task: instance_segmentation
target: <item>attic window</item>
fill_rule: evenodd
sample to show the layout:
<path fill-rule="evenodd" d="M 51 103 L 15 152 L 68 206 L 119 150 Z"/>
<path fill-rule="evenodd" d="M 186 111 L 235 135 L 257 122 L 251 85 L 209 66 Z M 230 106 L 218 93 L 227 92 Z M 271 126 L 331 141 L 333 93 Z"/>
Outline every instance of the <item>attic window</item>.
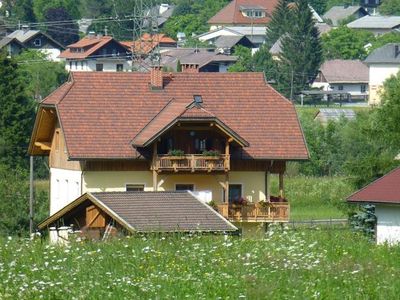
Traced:
<path fill-rule="evenodd" d="M 247 17 L 254 18 L 260 18 L 265 17 L 265 15 L 264 11 L 260 10 L 256 10 L 252 9 L 250 10 L 245 10 L 244 13 Z"/>
<path fill-rule="evenodd" d="M 34 42 L 34 46 L 40 47 L 42 43 L 41 44 L 41 39 L 39 38 L 37 39 L 35 39 Z"/>
<path fill-rule="evenodd" d="M 194 95 L 194 100 L 195 104 L 199 105 L 199 104 L 203 103 L 202 96 L 200 95 Z"/>

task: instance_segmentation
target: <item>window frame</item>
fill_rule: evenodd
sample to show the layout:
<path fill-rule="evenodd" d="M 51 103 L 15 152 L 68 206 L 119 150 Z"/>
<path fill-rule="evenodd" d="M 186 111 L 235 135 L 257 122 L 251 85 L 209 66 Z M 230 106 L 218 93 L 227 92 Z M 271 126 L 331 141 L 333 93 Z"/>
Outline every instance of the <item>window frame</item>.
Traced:
<path fill-rule="evenodd" d="M 175 191 L 196 191 L 196 188 L 194 183 L 175 183 Z M 185 186 L 192 186 L 193 188 L 192 190 L 188 189 L 178 189 L 176 188 L 180 185 Z"/>
<path fill-rule="evenodd" d="M 125 190 L 126 192 L 131 191 L 143 191 L 144 193 L 146 186 L 146 184 L 144 183 L 126 183 L 125 186 Z M 143 190 L 133 189 L 135 190 L 128 190 L 128 186 L 137 186 L 135 187 L 142 186 L 143 188 Z"/>

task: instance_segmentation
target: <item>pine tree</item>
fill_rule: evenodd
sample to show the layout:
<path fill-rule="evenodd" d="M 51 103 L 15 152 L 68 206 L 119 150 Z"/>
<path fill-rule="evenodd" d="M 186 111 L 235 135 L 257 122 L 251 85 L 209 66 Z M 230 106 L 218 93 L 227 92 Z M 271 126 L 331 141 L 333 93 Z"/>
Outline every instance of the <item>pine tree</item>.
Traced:
<path fill-rule="evenodd" d="M 0 163 L 3 163 L 13 168 L 17 166 L 27 167 L 27 162 L 26 158 L 27 148 L 33 124 L 35 107 L 34 102 L 27 97 L 24 88 L 24 84 L 19 76 L 17 63 L 13 60 L 7 57 L 4 52 L 0 52 Z"/>
<path fill-rule="evenodd" d="M 271 19 L 268 25 L 266 32 L 266 38 L 265 42 L 268 48 L 271 48 L 278 39 L 287 32 L 289 31 L 292 24 L 292 12 L 289 6 L 290 0 L 279 0 L 277 5 L 272 14 Z"/>
<path fill-rule="evenodd" d="M 308 83 L 314 79 L 322 62 L 322 47 L 320 42 L 318 29 L 316 28 L 312 13 L 309 8 L 307 0 L 298 0 L 293 10 L 293 27 L 282 38 L 280 60 L 279 66 L 281 77 L 280 81 L 283 83 L 282 91 L 286 96 L 291 96 L 306 88 Z"/>

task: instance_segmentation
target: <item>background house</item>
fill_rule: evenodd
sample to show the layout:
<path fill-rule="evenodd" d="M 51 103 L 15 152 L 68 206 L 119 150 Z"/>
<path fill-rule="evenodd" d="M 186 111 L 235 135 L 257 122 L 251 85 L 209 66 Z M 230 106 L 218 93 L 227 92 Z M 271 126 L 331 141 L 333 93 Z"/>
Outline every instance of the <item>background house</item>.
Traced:
<path fill-rule="evenodd" d="M 169 70 L 176 71 L 179 63 L 182 65 L 193 66 L 195 72 L 227 72 L 229 67 L 235 63 L 239 59 L 235 56 L 227 55 L 218 51 L 219 50 L 208 48 L 178 48 L 164 51 L 160 54 L 161 56 L 160 64 L 165 68 Z M 151 60 L 147 63 L 151 66 Z"/>
<path fill-rule="evenodd" d="M 340 6 L 334 6 L 329 9 L 323 16 L 323 19 L 330 22 L 334 26 L 339 26 L 341 21 L 350 20 L 352 21 L 358 19 L 367 15 L 369 15 L 368 11 L 364 8 L 358 5 L 354 6 L 344 5 Z"/>
<path fill-rule="evenodd" d="M 129 50 L 129 52 L 133 51 L 136 56 L 141 56 L 145 57 L 156 49 L 162 51 L 166 49 L 175 48 L 177 47 L 177 42 L 173 39 L 169 37 L 164 34 L 155 34 L 151 35 L 151 34 L 146 33 L 141 36 L 141 38 L 133 42 L 131 41 L 125 41 L 119 42 L 123 45 Z"/>
<path fill-rule="evenodd" d="M 347 24 L 347 27 L 354 29 L 366 30 L 371 32 L 375 35 L 381 35 L 395 30 L 400 27 L 400 16 L 387 16 L 367 15 Z"/>
<path fill-rule="evenodd" d="M 89 34 L 88 36 L 83 38 L 77 42 L 68 46 L 67 49 L 60 54 L 60 59 L 65 62 L 65 67 L 67 71 L 105 71 L 109 72 L 126 71 L 131 69 L 131 52 L 123 45 L 111 37 L 109 36 L 102 36 L 93 34 Z"/>
<path fill-rule="evenodd" d="M 395 75 L 399 72 L 400 68 L 400 44 L 389 43 L 375 50 L 366 58 L 364 62 L 369 68 L 369 105 L 375 105 L 380 104 L 381 101 L 379 92 L 380 92 L 383 86 L 384 81 L 391 76 Z"/>
<path fill-rule="evenodd" d="M 59 61 L 58 57 L 61 51 L 65 49 L 63 45 L 54 40 L 53 38 L 46 34 L 38 30 L 30 30 L 28 26 L 23 26 L 22 29 L 13 32 L 7 35 L 6 40 L 2 39 L 4 40 L 0 43 L 6 44 L 11 39 L 15 39 L 25 47 L 25 48 L 42 52 L 42 53 L 46 54 L 49 60 Z"/>
<path fill-rule="evenodd" d="M 376 233 L 376 242 L 379 244 L 387 243 L 392 244 L 400 243 L 400 168 L 398 168 L 373 182 L 347 198 L 347 201 L 351 203 L 367 204 L 371 204 L 375 205 L 375 214 L 377 218 Z"/>
<path fill-rule="evenodd" d="M 322 65 L 317 76 L 312 85 L 313 88 L 319 88 L 325 91 L 333 91 L 346 92 L 350 94 L 352 99 L 367 100 L 368 96 L 368 84 L 369 80 L 368 75 L 368 67 L 362 62 L 358 60 L 346 60 L 336 59 L 334 60 L 325 61 Z"/>
<path fill-rule="evenodd" d="M 278 2 L 277 0 L 233 0 L 223 8 L 207 22 L 210 26 L 210 31 L 221 27 L 238 26 L 247 26 L 251 27 L 264 26 L 268 23 L 273 12 Z"/>
<path fill-rule="evenodd" d="M 0 49 L 2 49 L 6 51 L 10 57 L 16 55 L 18 55 L 24 48 L 25 50 L 25 46 L 15 38 L 4 37 L 4 38 L 0 40 Z"/>

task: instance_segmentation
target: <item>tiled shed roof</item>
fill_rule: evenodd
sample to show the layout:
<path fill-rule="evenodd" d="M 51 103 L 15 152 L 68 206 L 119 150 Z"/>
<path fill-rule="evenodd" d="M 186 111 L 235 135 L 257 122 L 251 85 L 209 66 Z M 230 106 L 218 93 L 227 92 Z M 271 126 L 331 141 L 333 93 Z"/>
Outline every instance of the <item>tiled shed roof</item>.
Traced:
<path fill-rule="evenodd" d="M 151 73 L 114 72 L 74 72 L 71 77 L 71 83 L 63 86 L 43 101 L 43 105 L 56 105 L 60 122 L 65 136 L 68 154 L 71 159 L 85 159 L 89 158 L 108 159 L 138 158 L 136 151 L 131 144 L 132 139 L 153 119 L 158 115 L 171 99 L 183 110 L 189 101 L 193 101 L 193 95 L 200 95 L 203 101 L 202 107 L 246 140 L 250 146 L 243 149 L 243 159 L 308 159 L 308 153 L 294 106 L 286 99 L 266 83 L 262 73 L 176 73 L 164 75 L 164 88 L 160 90 L 152 90 L 149 85 Z"/>
<path fill-rule="evenodd" d="M 85 201 L 90 200 L 102 210 L 113 218 L 130 232 L 184 232 L 195 231 L 218 232 L 235 231 L 238 229 L 219 214 L 207 204 L 203 203 L 187 191 L 176 191 L 172 192 L 113 192 L 87 193 L 81 196 L 71 203 L 42 222 L 38 227 L 42 229 L 52 224 L 69 213 L 73 213 L 73 209 Z"/>
<path fill-rule="evenodd" d="M 400 204 L 400 167 L 399 167 L 380 178 L 358 191 L 347 198 L 347 201 L 352 202 L 382 203 L 395 203 Z"/>

